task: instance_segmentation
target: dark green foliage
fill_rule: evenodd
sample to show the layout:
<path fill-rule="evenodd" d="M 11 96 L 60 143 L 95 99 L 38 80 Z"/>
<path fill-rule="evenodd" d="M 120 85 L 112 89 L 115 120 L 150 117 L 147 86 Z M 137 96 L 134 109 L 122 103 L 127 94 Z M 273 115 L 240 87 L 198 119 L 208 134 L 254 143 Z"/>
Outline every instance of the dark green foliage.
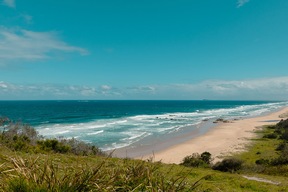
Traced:
<path fill-rule="evenodd" d="M 97 147 L 75 139 L 74 138 L 70 139 L 65 139 L 61 138 L 57 139 L 44 139 L 44 137 L 38 134 L 36 130 L 28 125 L 20 123 L 21 122 L 15 123 L 11 122 L 8 118 L 0 118 L 0 126 L 3 130 L 0 139 L 0 143 L 13 150 L 18 151 L 32 152 L 43 153 L 47 152 L 64 153 L 71 153 L 77 155 L 100 155 L 104 156 L 107 155 Z"/>
<path fill-rule="evenodd" d="M 287 147 L 288 149 L 288 145 L 287 142 L 283 141 L 285 142 L 280 143 L 277 147 L 276 150 L 278 151 L 282 151 L 286 149 Z"/>
<path fill-rule="evenodd" d="M 283 133 L 281 134 L 280 139 L 287 141 L 288 141 L 288 129 L 285 129 Z"/>
<path fill-rule="evenodd" d="M 270 133 L 265 135 L 264 134 L 263 138 L 274 139 L 275 139 L 279 136 L 275 133 Z"/>
<path fill-rule="evenodd" d="M 276 149 L 276 150 L 281 152 L 279 156 L 280 157 L 274 158 L 276 159 L 271 160 L 270 164 L 274 166 L 284 165 L 288 165 L 288 148 L 287 144 L 288 138 L 288 119 L 284 120 L 283 119 L 278 123 L 276 124 L 274 134 L 279 134 L 280 136 L 279 138 L 284 141 L 278 145 Z"/>
<path fill-rule="evenodd" d="M 272 160 L 271 163 L 271 164 L 275 166 L 276 165 L 287 165 L 288 163 L 288 148 L 287 146 L 283 148 L 279 157 Z"/>
<path fill-rule="evenodd" d="M 276 126 L 277 128 L 288 129 L 288 119 L 284 120 L 282 119 L 281 121 L 276 124 Z"/>
<path fill-rule="evenodd" d="M 284 120 L 283 119 L 278 123 L 276 124 L 274 133 L 280 135 L 280 139 L 288 141 L 288 119 Z"/>
<path fill-rule="evenodd" d="M 211 158 L 211 154 L 209 152 L 205 152 L 200 155 L 197 153 L 193 153 L 192 155 L 188 156 L 187 156 L 183 159 L 181 164 L 179 165 L 183 165 L 187 167 L 209 167 L 210 164 L 212 160 Z"/>
<path fill-rule="evenodd" d="M 254 162 L 258 165 L 269 165 L 270 161 L 268 159 L 264 159 L 262 158 L 257 160 Z"/>
<path fill-rule="evenodd" d="M 274 125 L 265 126 L 269 129 L 275 129 L 277 127 Z"/>
<path fill-rule="evenodd" d="M 217 170 L 225 172 L 230 172 L 232 173 L 241 169 L 242 167 L 243 161 L 239 159 L 233 158 L 228 158 L 221 161 L 222 162 L 217 162 L 212 168 L 215 170 Z"/>
<path fill-rule="evenodd" d="M 207 152 L 203 152 L 201 155 L 201 158 L 206 164 L 210 165 L 212 160 L 212 156 L 211 153 L 210 153 L 206 151 Z"/>
<path fill-rule="evenodd" d="M 41 150 L 46 151 L 52 151 L 58 153 L 67 153 L 70 149 L 71 148 L 67 145 L 64 145 L 64 144 L 55 139 L 44 139 L 46 140 L 41 140 L 37 141 L 37 143 L 40 147 Z"/>
<path fill-rule="evenodd" d="M 7 118 L 0 120 L 2 127 L 3 130 L 1 134 L 0 141 L 3 144 L 12 150 L 29 152 L 35 145 L 38 138 L 38 133 L 31 127 L 27 125 L 20 123 L 12 123 L 9 119 L 8 123 L 6 119 Z"/>

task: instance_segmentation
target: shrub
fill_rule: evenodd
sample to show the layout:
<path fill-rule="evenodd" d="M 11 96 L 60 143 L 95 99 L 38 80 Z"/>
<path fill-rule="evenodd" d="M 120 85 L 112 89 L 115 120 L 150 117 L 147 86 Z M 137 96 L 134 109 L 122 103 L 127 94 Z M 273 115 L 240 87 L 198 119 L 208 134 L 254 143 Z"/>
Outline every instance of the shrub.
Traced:
<path fill-rule="evenodd" d="M 188 156 L 185 157 L 180 164 L 188 167 L 209 167 L 210 164 L 212 160 L 211 158 L 211 154 L 209 152 L 205 152 L 200 155 L 197 153 L 193 153 L 192 155 Z"/>
<path fill-rule="evenodd" d="M 64 144 L 55 139 L 47 139 L 43 140 L 39 140 L 37 143 L 40 147 L 41 150 L 48 151 L 53 151 L 57 153 L 68 153 L 66 152 L 70 151 L 70 147 L 68 145 L 64 145 Z"/>
<path fill-rule="evenodd" d="M 280 139 L 288 141 L 288 129 L 287 129 L 281 134 Z"/>
<path fill-rule="evenodd" d="M 201 160 L 203 160 L 206 164 L 210 165 L 212 161 L 211 153 L 210 153 L 206 151 L 207 152 L 203 152 L 200 156 L 201 156 Z"/>
<path fill-rule="evenodd" d="M 270 161 L 268 159 L 264 159 L 262 158 L 257 160 L 254 162 L 258 165 L 269 165 Z"/>
<path fill-rule="evenodd" d="M 276 133 L 268 133 L 270 134 L 266 134 L 262 137 L 265 138 L 272 139 L 276 139 L 278 137 Z"/>
<path fill-rule="evenodd" d="M 193 153 L 192 155 L 184 157 L 184 158 L 180 164 L 181 165 L 188 167 L 197 167 L 204 166 L 205 164 L 205 163 L 201 158 L 201 156 L 197 153 Z"/>
<path fill-rule="evenodd" d="M 284 120 L 282 119 L 281 121 L 276 124 L 276 128 L 274 132 L 275 133 L 276 133 L 280 135 L 280 139 L 287 140 L 288 142 L 288 119 Z"/>
<path fill-rule="evenodd" d="M 276 127 L 276 125 L 270 125 L 266 126 L 268 129 L 275 129 Z"/>
<path fill-rule="evenodd" d="M 232 173 L 241 169 L 242 167 L 243 161 L 235 158 L 228 158 L 221 161 L 222 162 L 217 162 L 212 168 L 215 170 L 217 170 L 225 172 L 230 172 Z"/>
<path fill-rule="evenodd" d="M 61 138 L 57 139 L 56 138 L 52 139 L 44 139 L 44 137 L 38 134 L 38 133 L 34 128 L 27 125 L 19 122 L 15 123 L 12 122 L 7 118 L 0 117 L 0 127 L 3 130 L 1 134 L 0 141 L 3 144 L 7 147 L 13 150 L 29 152 L 29 151 L 40 152 L 48 152 L 52 151 L 58 153 L 72 153 L 76 155 L 97 155 L 106 156 L 106 154 L 97 147 L 89 144 L 82 141 L 77 140 L 73 138 L 71 139 L 65 139 Z"/>
<path fill-rule="evenodd" d="M 286 142 L 283 142 L 279 144 L 276 149 L 278 151 L 282 151 L 286 149 L 287 147 L 288 149 L 288 146 Z"/>
<path fill-rule="evenodd" d="M 70 152 L 76 155 L 85 155 L 83 156 L 91 155 L 95 155 L 106 156 L 106 154 L 101 150 L 97 147 L 88 143 L 86 143 L 82 141 L 80 141 L 74 138 L 70 139 L 60 139 L 60 142 L 70 147 Z"/>
<path fill-rule="evenodd" d="M 3 130 L 1 140 L 6 146 L 14 150 L 25 150 L 30 147 L 36 145 L 37 141 L 40 137 L 37 131 L 33 128 L 28 125 L 20 123 L 21 122 L 14 123 L 9 120 L 9 124 L 7 119 L 0 118 L 0 127 L 2 124 Z M 23 147 L 18 147 L 21 145 Z M 17 147 L 14 146 L 17 144 Z"/>
<path fill-rule="evenodd" d="M 288 147 L 285 147 L 281 152 L 280 156 L 279 157 L 272 160 L 271 163 L 271 164 L 275 166 L 276 165 L 287 165 L 288 163 Z"/>
<path fill-rule="evenodd" d="M 288 119 L 285 120 L 281 119 L 281 121 L 276 124 L 276 126 L 279 130 L 279 128 L 284 129 L 288 129 Z"/>

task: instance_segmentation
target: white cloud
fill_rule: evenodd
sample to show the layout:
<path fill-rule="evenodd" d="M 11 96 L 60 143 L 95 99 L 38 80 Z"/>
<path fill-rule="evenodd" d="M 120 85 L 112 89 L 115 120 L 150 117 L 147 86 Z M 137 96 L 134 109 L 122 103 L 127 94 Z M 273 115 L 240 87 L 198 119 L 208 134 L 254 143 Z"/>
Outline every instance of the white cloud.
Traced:
<path fill-rule="evenodd" d="M 103 85 L 98 87 L 73 85 L 38 84 L 26 85 L 16 84 L 0 81 L 0 100 L 3 99 L 191 99 L 189 100 L 198 99 L 212 99 L 249 100 L 288 100 L 288 76 L 284 77 L 235 81 L 210 80 L 194 84 L 181 84 L 144 86 L 124 87 L 125 88 Z"/>
<path fill-rule="evenodd" d="M 5 82 L 1 81 L 0 84 L 0 89 L 4 89 L 8 88 L 8 86 Z"/>
<path fill-rule="evenodd" d="M 0 100 L 3 99 L 92 99 L 109 98 L 116 95 L 120 96 L 121 94 L 117 89 L 110 87 L 106 85 L 99 88 L 91 86 L 79 85 L 71 85 L 49 84 L 32 84 L 28 85 L 16 84 L 0 81 Z"/>
<path fill-rule="evenodd" d="M 250 1 L 251 0 L 238 0 L 237 5 L 238 8 L 242 7 L 242 6 Z"/>
<path fill-rule="evenodd" d="M 107 85 L 102 85 L 101 88 L 103 91 L 107 91 L 111 90 L 111 87 Z"/>
<path fill-rule="evenodd" d="M 202 82 L 198 84 L 184 84 L 172 85 L 171 89 L 173 89 L 173 86 L 180 92 L 188 93 L 192 96 L 197 97 L 197 99 L 205 98 L 210 99 L 249 99 L 280 100 L 284 100 L 288 99 L 287 94 L 288 96 L 288 77 L 278 77 L 276 78 L 257 79 L 249 80 L 235 81 L 231 81 L 211 80 Z"/>
<path fill-rule="evenodd" d="M 157 89 L 156 88 L 155 86 L 135 86 L 133 87 L 128 87 L 127 90 L 131 90 L 137 92 L 153 92 Z"/>
<path fill-rule="evenodd" d="M 15 6 L 15 1 L 13 0 L 3 0 L 3 4 L 12 8 L 15 8 L 16 4 Z"/>
<path fill-rule="evenodd" d="M 82 48 L 74 46 L 69 45 L 65 42 L 61 40 L 56 32 L 35 32 L 22 29 L 8 29 L 0 26 L 0 65 L 6 64 L 12 61 L 34 60 L 38 60 L 45 59 L 51 57 L 51 54 L 57 52 L 77 52 L 84 56 L 88 51 Z"/>

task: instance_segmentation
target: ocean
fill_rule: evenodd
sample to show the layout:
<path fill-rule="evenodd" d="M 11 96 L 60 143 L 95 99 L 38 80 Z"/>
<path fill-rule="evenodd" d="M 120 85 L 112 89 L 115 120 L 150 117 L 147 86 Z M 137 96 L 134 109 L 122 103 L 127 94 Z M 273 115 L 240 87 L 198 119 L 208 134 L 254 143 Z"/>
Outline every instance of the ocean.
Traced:
<path fill-rule="evenodd" d="M 256 116 L 275 111 L 283 107 L 288 105 L 288 102 L 254 101 L 216 101 L 212 100 L 184 101 L 120 101 L 108 100 L 102 101 L 94 100 L 84 101 L 0 101 L 0 116 L 4 116 L 16 121 L 20 121 L 28 124 L 32 126 L 42 135 L 49 138 L 59 137 L 74 138 L 91 143 L 106 151 L 133 145 L 140 142 L 148 142 L 152 139 L 156 139 L 162 141 L 191 132 L 203 133 L 208 130 L 210 126 L 199 126 L 206 122 L 212 122 L 218 118 L 230 119 L 241 118 Z"/>

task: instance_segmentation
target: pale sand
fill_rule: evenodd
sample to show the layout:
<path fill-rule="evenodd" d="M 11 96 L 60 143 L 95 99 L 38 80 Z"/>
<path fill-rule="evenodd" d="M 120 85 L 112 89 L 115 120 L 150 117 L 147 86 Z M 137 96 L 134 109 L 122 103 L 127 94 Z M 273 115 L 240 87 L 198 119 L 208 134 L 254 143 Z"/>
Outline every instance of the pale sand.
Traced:
<path fill-rule="evenodd" d="M 227 123 L 219 123 L 219 125 L 214 128 L 206 133 L 189 141 L 182 143 L 152 154 L 140 157 L 137 159 L 149 159 L 153 158 L 154 161 L 160 161 L 164 163 L 173 163 L 180 164 L 184 157 L 185 157 L 194 153 L 200 153 L 207 151 L 211 153 L 213 158 L 215 162 L 232 153 L 239 152 L 245 150 L 246 146 L 251 142 L 251 138 L 255 138 L 257 136 L 255 132 L 256 130 L 261 128 L 264 125 L 268 125 L 275 124 L 282 119 L 287 117 L 288 111 L 288 107 L 284 108 L 279 111 L 263 116 L 238 120 Z"/>

